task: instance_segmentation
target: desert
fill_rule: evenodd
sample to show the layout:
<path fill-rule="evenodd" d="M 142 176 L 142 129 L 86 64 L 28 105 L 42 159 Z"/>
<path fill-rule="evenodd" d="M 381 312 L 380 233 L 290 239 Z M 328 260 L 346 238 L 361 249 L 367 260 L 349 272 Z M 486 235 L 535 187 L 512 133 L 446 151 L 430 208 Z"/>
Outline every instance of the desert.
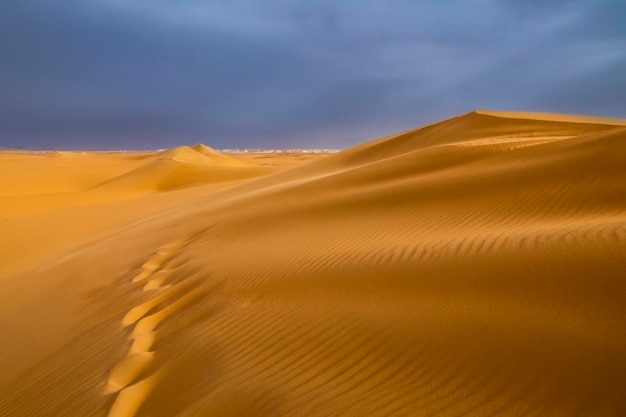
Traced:
<path fill-rule="evenodd" d="M 200 143 L 160 151 L 118 152 L 5 150 L 0 152 L 0 416 L 100 416 L 104 417 L 207 416 L 626 416 L 626 120 L 582 116 L 478 110 L 335 152 L 221 152 Z"/>

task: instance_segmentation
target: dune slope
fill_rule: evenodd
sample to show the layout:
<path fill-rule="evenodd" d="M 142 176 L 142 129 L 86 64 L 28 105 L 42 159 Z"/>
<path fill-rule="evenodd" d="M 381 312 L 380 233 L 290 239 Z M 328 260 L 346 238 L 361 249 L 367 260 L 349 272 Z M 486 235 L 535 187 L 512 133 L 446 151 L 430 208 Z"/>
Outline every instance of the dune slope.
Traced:
<path fill-rule="evenodd" d="M 617 416 L 626 414 L 626 192 L 626 126 L 617 121 L 480 111 L 365 144 L 298 166 L 189 197 L 139 221 L 124 223 L 104 235 L 81 241 L 53 259 L 44 258 L 0 280 L 0 331 L 7 346 L 0 360 L 0 415 L 163 416 L 330 416 L 569 416 L 576 415 Z"/>

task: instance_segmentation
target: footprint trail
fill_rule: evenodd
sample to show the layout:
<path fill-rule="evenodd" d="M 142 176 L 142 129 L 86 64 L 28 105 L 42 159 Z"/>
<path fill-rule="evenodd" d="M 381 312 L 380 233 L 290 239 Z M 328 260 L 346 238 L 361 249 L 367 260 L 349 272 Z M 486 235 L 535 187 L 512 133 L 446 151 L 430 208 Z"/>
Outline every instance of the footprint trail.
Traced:
<path fill-rule="evenodd" d="M 142 266 L 140 272 L 133 278 L 132 282 L 148 281 L 142 291 L 154 293 L 153 297 L 129 310 L 122 319 L 122 326 L 134 325 L 130 337 L 133 341 L 127 355 L 110 371 L 104 395 L 117 394 L 107 417 L 135 417 L 143 403 L 158 382 L 162 371 L 158 369 L 147 375 L 157 353 L 152 349 L 157 337 L 156 327 L 165 319 L 175 313 L 183 307 L 189 297 L 190 283 L 183 280 L 169 285 L 167 284 L 176 272 L 176 265 L 169 265 L 188 242 L 184 239 L 160 247 Z"/>

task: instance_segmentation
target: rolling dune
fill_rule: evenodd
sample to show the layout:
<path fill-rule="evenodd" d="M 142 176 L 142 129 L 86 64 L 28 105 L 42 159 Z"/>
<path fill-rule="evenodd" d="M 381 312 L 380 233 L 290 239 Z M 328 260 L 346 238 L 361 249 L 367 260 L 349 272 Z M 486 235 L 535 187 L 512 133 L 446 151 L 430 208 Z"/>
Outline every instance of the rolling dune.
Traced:
<path fill-rule="evenodd" d="M 480 110 L 328 155 L 225 155 L 201 145 L 151 154 L 79 154 L 68 156 L 0 153 L 0 221 L 4 220 L 0 279 L 0 334 L 4 344 L 0 362 L 0 416 L 17 416 L 399 416 L 626 416 L 626 131 L 626 120 Z M 20 184 L 5 182 L 15 175 Z"/>

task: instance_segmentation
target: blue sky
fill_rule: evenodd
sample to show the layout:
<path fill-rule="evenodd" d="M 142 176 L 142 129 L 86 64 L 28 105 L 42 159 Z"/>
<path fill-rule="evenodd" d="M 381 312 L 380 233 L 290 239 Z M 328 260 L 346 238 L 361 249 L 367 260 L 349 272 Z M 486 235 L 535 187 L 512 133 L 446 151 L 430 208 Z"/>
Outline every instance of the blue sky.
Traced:
<path fill-rule="evenodd" d="M 587 114 L 626 118 L 626 3 L 621 0 L 576 1 L 464 0 L 417 1 L 401 0 L 228 0 L 3 0 L 0 4 L 0 146 L 51 148 L 161 148 L 201 142 L 217 148 L 250 147 L 344 147 L 479 108 Z"/>

